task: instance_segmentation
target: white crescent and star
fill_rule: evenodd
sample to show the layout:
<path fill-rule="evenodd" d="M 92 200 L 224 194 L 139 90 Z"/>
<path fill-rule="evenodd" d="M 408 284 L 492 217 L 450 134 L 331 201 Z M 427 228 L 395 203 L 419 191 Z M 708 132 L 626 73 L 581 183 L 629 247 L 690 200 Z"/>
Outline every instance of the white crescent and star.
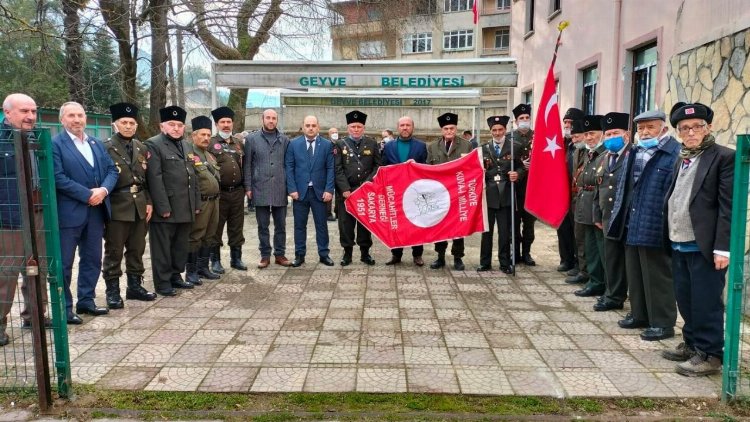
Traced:
<path fill-rule="evenodd" d="M 558 144 L 557 139 L 557 135 L 555 135 L 551 138 L 545 137 L 547 144 L 543 152 L 549 152 L 552 156 L 554 160 L 556 151 L 563 148 Z M 553 107 L 557 105 L 557 95 L 553 94 L 546 105 L 545 110 L 545 122 L 549 121 L 549 115 Z"/>

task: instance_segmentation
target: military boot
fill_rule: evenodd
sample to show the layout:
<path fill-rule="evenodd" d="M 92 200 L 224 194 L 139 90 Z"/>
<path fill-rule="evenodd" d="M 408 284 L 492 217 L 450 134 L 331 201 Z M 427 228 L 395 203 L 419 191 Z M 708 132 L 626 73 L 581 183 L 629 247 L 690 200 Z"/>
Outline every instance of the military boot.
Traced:
<path fill-rule="evenodd" d="M 186 267 L 186 274 L 185 278 L 188 283 L 195 285 L 203 285 L 197 272 L 197 266 L 198 252 L 189 252 Z"/>
<path fill-rule="evenodd" d="M 156 299 L 157 295 L 153 292 L 149 292 L 143 287 L 142 283 L 143 279 L 141 275 L 131 274 L 127 274 L 127 278 L 126 299 L 131 300 L 148 301 L 152 301 Z"/>
<path fill-rule="evenodd" d="M 247 270 L 247 266 L 243 262 L 241 258 L 242 254 L 241 247 L 230 247 L 230 255 L 231 259 L 230 264 L 231 268 L 232 268 L 244 271 Z"/>
<path fill-rule="evenodd" d="M 211 271 L 217 274 L 224 274 L 225 270 L 221 263 L 220 258 L 220 246 L 217 245 L 211 248 L 210 259 L 211 267 Z"/>
<path fill-rule="evenodd" d="M 433 269 L 439 269 L 444 267 L 445 265 L 445 254 L 443 253 L 439 253 L 437 259 L 431 263 L 430 268 Z"/>
<path fill-rule="evenodd" d="M 220 279 L 221 276 L 211 271 L 208 264 L 209 264 L 210 248 L 206 247 L 200 247 L 197 258 L 197 273 L 201 278 L 209 280 L 213 280 Z"/>
<path fill-rule="evenodd" d="M 120 294 L 119 279 L 111 279 L 105 280 L 106 288 L 105 292 L 107 307 L 110 309 L 120 309 L 124 308 L 124 303 L 122 298 Z"/>
<path fill-rule="evenodd" d="M 4 346 L 10 343 L 10 339 L 6 332 L 7 318 L 4 318 L 0 320 L 0 347 Z"/>

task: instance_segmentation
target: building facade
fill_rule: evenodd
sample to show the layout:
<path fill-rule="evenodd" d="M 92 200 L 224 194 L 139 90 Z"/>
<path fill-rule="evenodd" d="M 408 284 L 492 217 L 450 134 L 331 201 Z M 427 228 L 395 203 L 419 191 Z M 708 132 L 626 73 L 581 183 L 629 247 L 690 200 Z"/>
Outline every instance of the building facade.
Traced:
<path fill-rule="evenodd" d="M 513 95 L 513 102 L 532 102 L 536 111 L 561 21 L 570 21 L 570 26 L 564 30 L 555 69 L 561 111 L 574 105 L 590 113 L 602 114 L 612 111 L 624 111 L 634 115 L 649 109 L 659 108 L 668 112 L 676 101 L 703 102 L 715 110 L 714 129 L 719 143 L 732 144 L 736 133 L 746 133 L 750 125 L 750 14 L 746 0 L 720 0 L 709 2 L 697 0 L 600 0 L 513 0 L 511 13 L 510 54 L 517 59 L 519 77 L 518 86 Z"/>

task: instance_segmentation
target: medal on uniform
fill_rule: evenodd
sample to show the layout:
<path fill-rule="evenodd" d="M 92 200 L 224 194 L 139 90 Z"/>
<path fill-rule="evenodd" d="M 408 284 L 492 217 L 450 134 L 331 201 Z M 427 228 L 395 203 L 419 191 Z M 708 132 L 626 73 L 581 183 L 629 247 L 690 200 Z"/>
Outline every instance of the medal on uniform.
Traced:
<path fill-rule="evenodd" d="M 362 153 L 362 155 L 367 156 L 371 155 L 372 153 L 373 152 L 369 149 L 365 149 Z"/>
<path fill-rule="evenodd" d="M 494 181 L 498 182 L 502 180 L 501 176 L 499 175 L 495 175 L 494 177 Z"/>
<path fill-rule="evenodd" d="M 120 165 L 118 164 L 120 163 L 116 164 L 116 168 L 118 173 L 122 173 L 120 172 L 122 171 Z"/>
<path fill-rule="evenodd" d="M 347 148 L 343 148 L 342 151 L 343 154 L 346 155 L 348 154 L 348 152 Z"/>

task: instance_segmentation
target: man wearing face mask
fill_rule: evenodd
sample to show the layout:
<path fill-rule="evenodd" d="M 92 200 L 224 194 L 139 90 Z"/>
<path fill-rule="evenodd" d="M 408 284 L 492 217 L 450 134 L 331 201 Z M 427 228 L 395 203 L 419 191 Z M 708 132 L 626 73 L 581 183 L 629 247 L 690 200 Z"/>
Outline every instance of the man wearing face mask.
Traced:
<path fill-rule="evenodd" d="M 585 134 L 582 117 L 581 120 L 574 120 L 571 124 L 571 140 L 573 143 L 572 162 L 573 160 L 571 183 L 571 213 L 575 213 L 578 191 L 577 180 L 581 175 L 584 169 L 583 165 L 587 155 L 586 143 L 584 142 Z M 576 267 L 566 272 L 565 282 L 569 284 L 579 284 L 586 283 L 589 279 L 587 271 L 587 265 L 585 253 L 585 234 L 584 225 L 577 223 L 573 214 L 573 224 L 576 247 L 577 265 Z"/>
<path fill-rule="evenodd" d="M 606 232 L 610 238 L 622 240 L 625 244 L 625 262 L 631 312 L 623 320 L 617 321 L 620 327 L 628 329 L 645 328 L 639 337 L 649 342 L 673 337 L 676 312 L 670 257 L 666 249 L 664 235 L 663 207 L 680 149 L 680 143 L 667 133 L 666 117 L 663 112 L 656 110 L 642 113 L 634 119 L 640 139 L 637 146 L 626 158 L 624 174 L 618 182 L 615 195 L 615 202 Z"/>
<path fill-rule="evenodd" d="M 429 144 L 427 148 L 427 164 L 435 165 L 449 162 L 457 159 L 471 152 L 472 148 L 471 142 L 457 136 L 458 115 L 451 113 L 445 113 L 437 118 L 439 124 L 441 128 L 442 138 Z M 458 271 L 463 271 L 465 267 L 462 259 L 464 255 L 464 238 L 460 238 L 452 240 L 451 253 L 454 259 L 454 269 Z M 435 250 L 438 255 L 437 259 L 430 265 L 430 269 L 438 269 L 445 266 L 445 253 L 447 249 L 447 241 L 435 243 Z"/>
<path fill-rule="evenodd" d="M 341 211 L 338 219 L 340 242 L 345 252 L 339 265 L 346 266 L 351 264 L 356 231 L 356 244 L 360 247 L 361 256 L 360 261 L 368 265 L 374 265 L 375 262 L 369 252 L 372 245 L 372 236 L 368 229 L 346 211 L 344 201 L 350 196 L 352 192 L 366 182 L 371 181 L 380 166 L 381 158 L 379 147 L 375 140 L 364 135 L 367 115 L 357 109 L 346 114 L 348 136 L 341 140 L 334 141 L 334 161 L 337 209 Z"/>
<path fill-rule="evenodd" d="M 143 275 L 145 270 L 142 258 L 145 252 L 148 223 L 151 218 L 153 209 L 147 188 L 146 177 L 148 150 L 136 137 L 138 109 L 133 103 L 119 103 L 110 106 L 115 133 L 104 144 L 117 169 L 119 176 L 114 190 L 110 196 L 112 211 L 111 220 L 106 223 L 104 241 L 104 257 L 102 267 L 102 275 L 106 284 L 106 300 L 108 308 L 113 309 L 123 308 L 124 304 L 120 292 L 121 263 L 124 255 L 126 262 L 127 286 L 125 298 L 144 301 L 156 300 L 156 294 L 147 291 L 143 286 Z"/>
<path fill-rule="evenodd" d="M 602 121 L 602 128 L 604 132 L 604 146 L 607 152 L 599 156 L 596 163 L 597 173 L 597 187 L 595 191 L 594 214 L 594 221 L 597 228 L 601 231 L 608 224 L 615 198 L 615 188 L 617 182 L 624 172 L 623 163 L 631 148 L 629 127 L 630 119 L 629 114 L 613 112 L 605 115 Z M 616 239 L 612 239 L 605 235 L 603 261 L 605 266 L 606 282 L 605 292 L 593 307 L 595 311 L 606 311 L 624 308 L 623 304 L 627 297 L 627 286 L 625 262 L 625 247 L 623 241 Z"/>
<path fill-rule="evenodd" d="M 326 203 L 327 221 L 332 222 L 337 220 L 336 216 L 340 213 L 339 212 L 338 201 L 330 201 Z M 329 139 L 335 148 L 336 144 L 339 139 L 339 132 L 336 127 L 332 127 L 328 129 Z M 345 210 L 342 211 L 345 212 Z"/>
<path fill-rule="evenodd" d="M 245 198 L 242 172 L 244 151 L 241 142 L 233 137 L 234 111 L 228 107 L 219 107 L 211 112 L 213 118 L 218 130 L 217 135 L 211 138 L 211 144 L 208 151 L 215 157 L 220 170 L 221 188 L 219 203 L 219 218 L 216 232 L 209 241 L 213 246 L 213 253 L 210 253 L 208 246 L 199 250 L 199 258 L 203 259 L 205 254 L 210 254 L 212 258 L 212 271 L 220 275 L 225 271 L 220 261 L 220 249 L 223 244 L 222 240 L 225 223 L 227 227 L 228 244 L 230 248 L 230 267 L 244 272 L 247 268 L 242 259 L 242 247 L 245 241 L 243 233 Z"/>
<path fill-rule="evenodd" d="M 511 155 L 511 142 L 506 135 L 507 125 L 510 119 L 508 116 L 492 116 L 486 119 L 492 135 L 492 141 L 481 146 L 484 159 L 487 207 L 486 211 L 489 223 L 488 231 L 482 233 L 480 251 L 480 265 L 476 270 L 482 272 L 491 270 L 494 227 L 496 222 L 498 227 L 498 254 L 500 270 L 508 275 L 513 273 L 511 258 L 511 214 L 512 210 L 511 191 L 511 184 L 517 182 L 526 171 L 520 158 L 517 153 L 520 146 L 513 144 L 513 153 L 515 157 Z"/>
<path fill-rule="evenodd" d="M 573 208 L 570 208 L 566 216 L 557 230 L 558 244 L 558 249 L 560 257 L 560 264 L 556 269 L 561 272 L 566 272 L 577 267 L 576 244 L 574 229 Z M 573 121 L 582 119 L 584 115 L 583 111 L 576 108 L 569 108 L 566 112 L 563 118 L 563 131 L 565 139 L 566 155 L 566 159 L 568 170 L 569 180 L 573 179 L 573 156 L 576 150 L 572 139 L 571 132 Z"/>
<path fill-rule="evenodd" d="M 527 182 L 525 177 L 519 180 L 516 192 L 518 216 L 515 220 L 516 239 L 516 243 L 514 251 L 516 257 L 516 261 L 529 266 L 537 265 L 532 257 L 530 251 L 535 238 L 535 234 L 534 225 L 537 219 L 525 210 L 525 198 Z M 530 119 L 531 108 L 531 104 L 519 104 L 512 110 L 516 122 L 517 128 L 511 135 L 511 139 L 520 145 L 518 155 L 523 161 L 523 168 L 528 171 L 530 164 L 530 158 L 532 147 L 534 132 L 531 128 L 531 117 Z"/>
<path fill-rule="evenodd" d="M 589 280 L 583 288 L 574 292 L 576 296 L 585 297 L 598 296 L 604 293 L 606 276 L 602 259 L 603 253 L 603 235 L 601 230 L 596 227 L 593 214 L 597 179 L 597 157 L 605 152 L 602 142 L 603 135 L 601 123 L 603 117 L 599 115 L 586 115 L 583 120 L 584 134 L 587 153 L 583 163 L 583 170 L 576 180 L 577 196 L 574 220 L 583 227 L 584 243 L 588 276 Z"/>

